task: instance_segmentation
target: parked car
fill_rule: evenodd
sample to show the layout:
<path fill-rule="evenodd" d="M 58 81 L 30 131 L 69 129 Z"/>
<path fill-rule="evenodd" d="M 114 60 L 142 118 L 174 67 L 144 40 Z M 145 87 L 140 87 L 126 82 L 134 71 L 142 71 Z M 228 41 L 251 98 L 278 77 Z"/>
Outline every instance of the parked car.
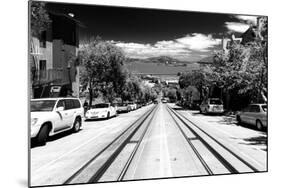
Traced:
<path fill-rule="evenodd" d="M 137 107 L 136 103 L 132 102 L 130 102 L 129 101 L 128 106 L 130 106 L 131 110 L 136 110 L 137 108 Z"/>
<path fill-rule="evenodd" d="M 167 103 L 167 100 L 165 99 L 160 100 L 163 102 L 161 103 Z"/>
<path fill-rule="evenodd" d="M 161 99 L 162 103 L 167 103 L 169 100 L 169 98 L 163 98 Z"/>
<path fill-rule="evenodd" d="M 137 109 L 138 109 L 144 106 L 144 103 L 142 102 L 137 102 L 136 105 L 137 105 Z"/>
<path fill-rule="evenodd" d="M 117 112 L 127 112 L 131 111 L 131 107 L 127 104 L 129 103 L 118 103 L 117 106 Z"/>
<path fill-rule="evenodd" d="M 52 136 L 57 134 L 72 129 L 74 133 L 79 131 L 82 124 L 82 119 L 84 110 L 81 104 L 81 101 L 77 98 L 44 98 L 39 99 L 32 99 L 30 107 L 31 113 L 31 138 L 36 140 L 38 143 L 45 144 L 49 136 Z"/>
<path fill-rule="evenodd" d="M 251 125 L 256 126 L 257 129 L 262 130 L 262 129 L 267 127 L 267 104 L 252 104 L 250 105 L 241 111 L 237 113 L 236 117 L 238 124 L 245 123 Z"/>
<path fill-rule="evenodd" d="M 117 115 L 117 107 L 112 105 L 111 103 L 101 103 L 91 106 L 90 108 L 85 114 L 85 116 L 86 120 L 91 119 L 107 119 L 109 118 Z"/>
<path fill-rule="evenodd" d="M 221 99 L 217 98 L 209 98 L 205 100 L 204 99 L 200 106 L 200 113 L 223 113 L 224 111 L 223 103 Z"/>
<path fill-rule="evenodd" d="M 185 107 L 191 110 L 200 110 L 200 105 L 201 101 L 199 100 L 194 100 L 190 101 L 185 101 L 185 103 L 184 107 Z"/>

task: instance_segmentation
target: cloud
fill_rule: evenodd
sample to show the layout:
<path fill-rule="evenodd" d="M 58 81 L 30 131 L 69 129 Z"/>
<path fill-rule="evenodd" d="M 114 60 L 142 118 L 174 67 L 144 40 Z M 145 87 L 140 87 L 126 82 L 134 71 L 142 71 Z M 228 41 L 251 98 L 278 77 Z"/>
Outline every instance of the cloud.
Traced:
<path fill-rule="evenodd" d="M 225 22 L 225 26 L 230 32 L 232 31 L 240 33 L 244 33 L 250 26 L 248 24 L 236 22 Z"/>
<path fill-rule="evenodd" d="M 199 56 L 194 58 L 194 54 L 210 52 L 209 51 L 213 48 L 221 43 L 221 39 L 216 39 L 211 36 L 213 35 L 206 35 L 198 33 L 192 33 L 194 34 L 189 34 L 184 37 L 172 40 L 168 40 L 158 41 L 153 44 L 131 43 L 127 43 L 119 41 L 111 41 L 115 44 L 123 49 L 128 57 L 135 58 L 144 58 L 160 56 L 164 55 L 173 57 L 182 60 L 188 60 L 196 58 L 200 58 Z"/>
<path fill-rule="evenodd" d="M 193 50 L 208 51 L 209 51 L 209 48 L 211 48 L 215 46 L 220 44 L 221 43 L 221 39 L 216 39 L 211 36 L 213 35 L 206 35 L 198 33 L 194 33 L 190 35 L 189 34 L 182 38 L 176 39 L 179 43 L 186 45 L 187 47 Z"/>
<path fill-rule="evenodd" d="M 191 52 L 182 45 L 173 41 L 159 41 L 153 45 L 149 44 L 133 43 L 115 42 L 116 45 L 122 48 L 125 52 L 127 56 L 134 58 L 145 58 L 159 56 L 164 55 L 171 56 L 175 56 L 173 57 L 180 55 L 187 57 L 188 57 L 189 53 Z"/>
<path fill-rule="evenodd" d="M 245 23 L 250 24 L 256 25 L 257 17 L 255 16 L 251 16 L 237 15 L 238 16 L 233 16 L 236 18 L 241 21 Z"/>
<path fill-rule="evenodd" d="M 233 22 L 225 22 L 225 26 L 228 30 L 230 32 L 236 32 L 243 33 L 252 25 L 256 25 L 257 17 L 258 16 L 251 16 L 239 15 L 235 15 L 230 17 L 237 19 Z"/>

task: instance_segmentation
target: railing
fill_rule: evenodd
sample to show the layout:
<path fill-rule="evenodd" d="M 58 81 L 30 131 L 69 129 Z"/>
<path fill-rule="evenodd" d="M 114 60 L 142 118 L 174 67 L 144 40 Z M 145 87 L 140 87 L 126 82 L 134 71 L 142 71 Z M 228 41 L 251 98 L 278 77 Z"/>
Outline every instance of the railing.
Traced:
<path fill-rule="evenodd" d="M 69 82 L 69 71 L 64 69 L 65 70 L 59 69 L 49 69 L 45 70 L 37 70 L 35 73 L 34 81 L 37 82 L 41 83 L 48 82 Z"/>

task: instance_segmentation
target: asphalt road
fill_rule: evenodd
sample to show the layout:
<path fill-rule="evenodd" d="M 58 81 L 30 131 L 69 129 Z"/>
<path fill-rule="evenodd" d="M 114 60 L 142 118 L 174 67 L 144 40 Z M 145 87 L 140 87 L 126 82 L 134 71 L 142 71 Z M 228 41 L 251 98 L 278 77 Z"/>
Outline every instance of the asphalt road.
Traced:
<path fill-rule="evenodd" d="M 54 185 L 62 183 L 84 164 L 100 151 L 132 123 L 147 111 L 152 108 L 153 105 L 149 105 L 135 111 L 118 115 L 119 116 L 107 120 L 83 121 L 82 129 L 77 133 L 74 134 L 66 133 L 56 136 L 50 139 L 45 146 L 35 147 L 31 148 L 31 162 L 30 166 L 31 176 L 31 185 L 35 186 L 38 185 Z"/>
<path fill-rule="evenodd" d="M 203 115 L 196 111 L 184 110 L 172 104 L 164 104 L 160 103 L 129 166 L 123 180 L 158 178 L 188 176 L 208 175 L 206 170 L 186 140 L 173 118 L 168 111 L 167 105 L 183 115 L 203 130 L 250 163 L 259 171 L 267 171 L 267 133 L 258 131 L 247 127 L 238 126 L 233 117 L 225 116 Z M 146 112 L 154 105 L 150 105 L 129 113 L 122 114 L 117 117 L 107 120 L 83 122 L 83 127 L 81 131 L 75 134 L 64 134 L 51 138 L 47 145 L 38 147 L 31 148 L 31 185 L 55 185 L 63 183 L 67 179 L 84 164 L 100 151 L 123 131 Z M 214 174 L 224 174 L 229 172 L 195 137 L 192 133 L 187 130 L 182 124 L 178 123 L 186 136 L 190 139 Z M 124 166 L 135 146 L 133 142 L 126 146 L 111 165 L 99 181 L 116 181 L 120 169 Z M 233 165 L 241 172 L 250 172 L 249 168 L 234 159 L 223 151 L 219 151 L 228 159 L 234 163 Z"/>

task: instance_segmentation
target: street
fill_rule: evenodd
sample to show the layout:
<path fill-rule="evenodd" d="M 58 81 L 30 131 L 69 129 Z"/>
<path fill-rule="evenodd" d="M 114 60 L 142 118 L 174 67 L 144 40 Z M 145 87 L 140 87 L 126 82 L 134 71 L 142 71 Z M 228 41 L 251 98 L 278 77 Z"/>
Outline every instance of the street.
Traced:
<path fill-rule="evenodd" d="M 244 15 L 223 13 L 150 9 L 134 7 L 114 7 L 99 5 L 46 2 L 32 1 L 29 5 L 29 71 L 29 133 L 29 186 L 50 186 L 172 178 L 267 172 L 268 166 L 268 119 L 268 19 L 266 15 Z"/>
<path fill-rule="evenodd" d="M 216 115 L 202 115 L 198 111 L 184 110 L 172 103 L 160 103 L 156 105 L 152 104 L 128 113 L 123 113 L 107 120 L 84 121 L 81 130 L 74 134 L 65 133 L 50 137 L 45 146 L 32 146 L 31 151 L 31 185 L 51 185 L 111 181 L 115 181 L 172 177 L 235 173 L 267 171 L 267 133 L 244 126 L 238 126 L 234 118 L 230 116 Z M 141 119 L 141 124 L 130 126 Z M 185 125 L 188 120 L 189 128 Z"/>

